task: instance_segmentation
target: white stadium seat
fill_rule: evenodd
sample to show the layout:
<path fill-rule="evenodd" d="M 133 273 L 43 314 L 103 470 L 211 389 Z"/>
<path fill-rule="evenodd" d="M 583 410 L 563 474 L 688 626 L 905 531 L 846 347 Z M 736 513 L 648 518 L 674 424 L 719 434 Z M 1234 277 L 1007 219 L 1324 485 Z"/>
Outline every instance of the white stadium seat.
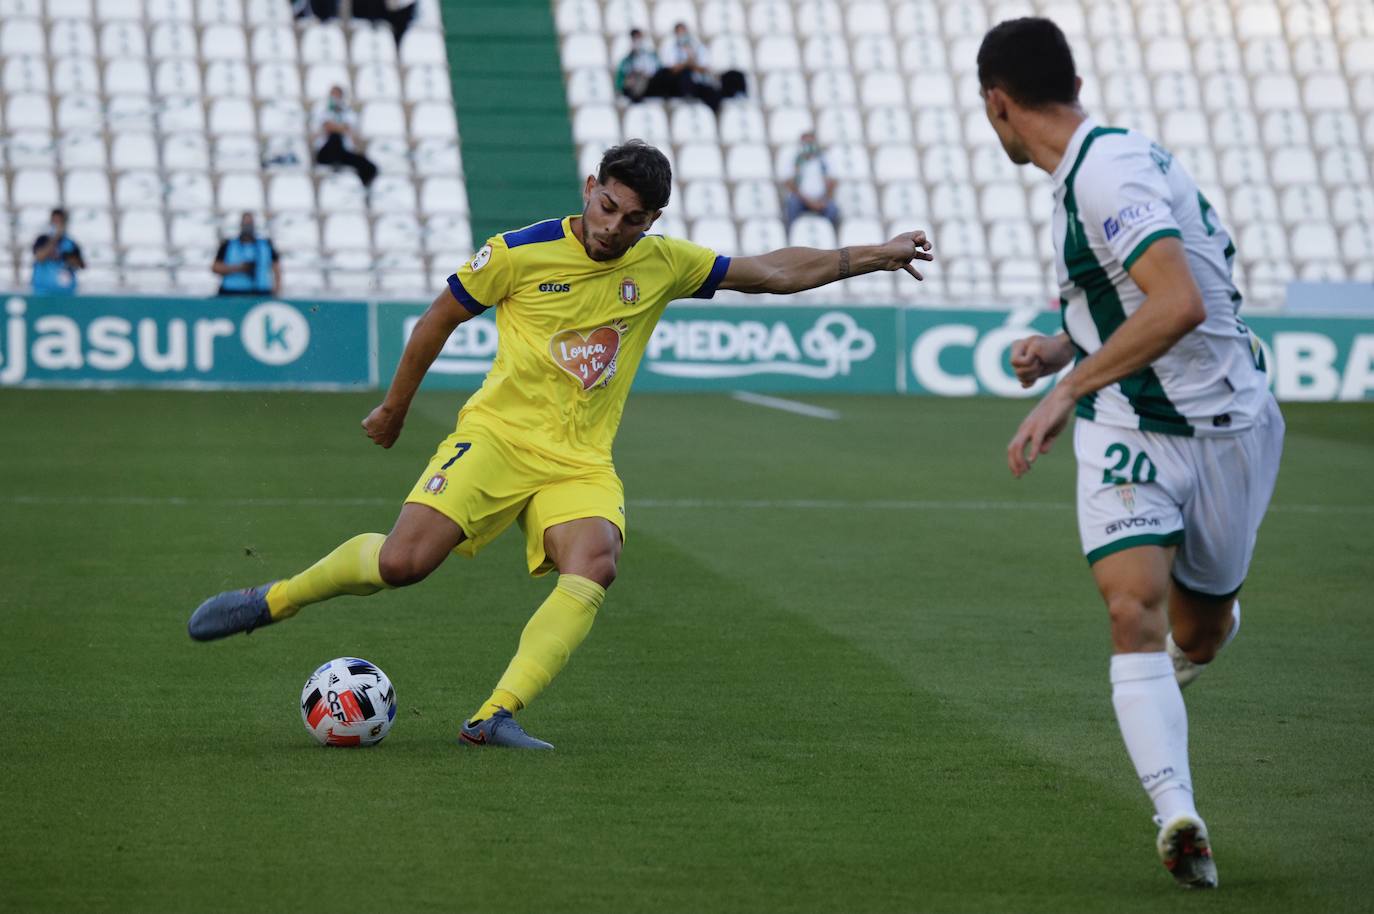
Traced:
<path fill-rule="evenodd" d="M 873 176 L 879 183 L 914 180 L 919 177 L 920 167 L 916 153 L 911 146 L 893 144 L 878 147 L 874 152 L 872 161 Z"/>
<path fill-rule="evenodd" d="M 739 242 L 735 222 L 729 218 L 703 218 L 690 223 L 689 239 L 695 243 L 727 255 L 738 254 Z"/>
<path fill-rule="evenodd" d="M 52 91 L 59 95 L 70 94 L 90 96 L 97 96 L 100 91 L 100 76 L 99 69 L 93 57 L 56 58 L 52 71 Z"/>
<path fill-rule="evenodd" d="M 721 141 L 728 145 L 739 143 L 751 143 L 766 142 L 767 138 L 766 122 L 760 109 L 751 105 L 737 105 L 733 104 L 723 108 L 718 123 L 718 131 Z"/>
<path fill-rule="evenodd" d="M 295 30 L 288 24 L 261 24 L 251 32 L 250 55 L 253 61 L 260 64 L 273 62 L 295 64 L 298 56 Z"/>
<path fill-rule="evenodd" d="M 85 168 L 106 169 L 108 164 L 104 139 L 98 132 L 80 131 L 73 131 L 64 134 L 59 138 L 56 145 L 61 164 L 64 169 Z"/>
<path fill-rule="evenodd" d="M 811 77 L 809 85 L 812 103 L 816 108 L 847 106 L 853 106 L 857 98 L 857 91 L 853 77 L 847 71 L 829 70 L 817 73 Z"/>
<path fill-rule="evenodd" d="M 862 143 L 868 140 L 876 142 L 871 135 L 865 133 L 864 122 L 861 112 L 851 107 L 828 107 L 816 109 L 815 130 L 819 143 L 824 147 L 847 144 Z M 800 113 L 804 120 L 804 112 Z M 891 109 L 881 109 L 887 111 Z"/>
<path fill-rule="evenodd" d="M 462 181 L 457 179 L 436 177 L 425 180 L 420 193 L 420 208 L 427 215 L 450 214 L 466 214 L 468 210 L 466 190 Z"/>
<path fill-rule="evenodd" d="M 356 67 L 361 68 L 371 64 L 383 64 L 394 73 L 398 55 L 395 41 L 391 29 L 383 27 L 355 24 L 350 46 L 350 61 Z"/>
<path fill-rule="evenodd" d="M 837 239 L 835 229 L 829 221 L 817 215 L 806 214 L 795 220 L 788 230 L 789 243 L 793 246 L 809 247 L 827 249 L 837 247 Z"/>
<path fill-rule="evenodd" d="M 710 40 L 708 48 L 708 56 L 714 69 L 718 71 L 734 69 L 746 74 L 754 73 L 756 69 L 752 43 L 743 34 L 720 34 Z"/>
<path fill-rule="evenodd" d="M 896 182 L 886 185 L 883 190 L 880 211 L 883 217 L 890 222 L 901 222 L 914 225 L 928 222 L 930 218 L 930 208 L 923 184 L 914 182 Z M 863 200 L 864 206 L 842 205 L 841 212 L 873 212 L 874 209 L 867 200 Z"/>
<path fill-rule="evenodd" d="M 417 206 L 417 199 L 415 187 L 408 177 L 393 175 L 381 175 L 374 182 L 370 189 L 369 204 L 371 210 L 380 213 L 415 213 Z"/>
<path fill-rule="evenodd" d="M 732 199 L 733 212 L 741 218 L 758 217 L 778 217 L 781 213 L 778 185 L 771 180 L 739 180 L 736 184 Z"/>
<path fill-rule="evenodd" d="M 118 236 L 120 245 L 125 247 L 137 245 L 163 246 L 167 244 L 166 227 L 160 209 L 143 208 L 121 210 L 119 214 L 118 227 Z"/>
<path fill-rule="evenodd" d="M 619 141 L 621 137 L 620 120 L 614 108 L 609 106 L 587 106 L 575 111 L 572 130 L 574 140 L 579 143 L 603 142 L 609 145 Z"/>
<path fill-rule="evenodd" d="M 768 74 L 778 71 L 798 71 L 802 64 L 800 51 L 796 39 L 788 35 L 771 35 L 759 39 L 755 46 L 755 64 L 760 73 Z"/>
<path fill-rule="evenodd" d="M 379 250 L 418 251 L 423 247 L 421 225 L 413 213 L 390 213 L 381 216 L 374 222 L 373 242 Z"/>
<path fill-rule="evenodd" d="M 746 32 L 748 20 L 744 5 L 738 0 L 705 0 L 700 9 L 699 27 L 701 35 L 708 39 L 721 35 L 734 35 Z"/>
<path fill-rule="evenodd" d="M 806 40 L 802 49 L 802 60 L 804 68 L 809 71 L 832 70 L 848 70 L 850 66 L 849 47 L 848 42 L 842 33 L 821 33 Z"/>
<path fill-rule="evenodd" d="M 211 103 L 208 118 L 208 131 L 214 135 L 252 133 L 256 131 L 256 115 L 252 102 L 246 98 L 218 98 Z"/>
<path fill-rule="evenodd" d="M 759 180 L 771 180 L 774 175 L 771 159 L 765 146 L 761 144 L 738 144 L 728 149 L 725 166 L 725 173 L 732 180 L 740 181 Z"/>
<path fill-rule="evenodd" d="M 1330 257 L 1333 251 L 1339 250 L 1340 246 L 1335 230 L 1331 226 L 1313 222 L 1296 224 L 1290 233 L 1289 254 L 1300 261 L 1311 260 L 1322 260 Z"/>
<path fill-rule="evenodd" d="M 700 143 L 693 143 L 680 147 L 674 172 L 681 180 L 688 181 L 700 179 L 719 179 L 724 177 L 724 166 L 719 145 L 714 144 Z"/>
<path fill-rule="evenodd" d="M 201 55 L 206 61 L 221 60 L 234 60 L 243 61 L 247 59 L 247 45 L 244 31 L 240 26 L 228 24 L 214 24 L 204 28 L 201 35 Z"/>
<path fill-rule="evenodd" d="M 979 213 L 983 219 L 995 224 L 1003 223 L 1025 227 L 1029 221 L 1025 192 L 1019 183 L 1006 182 L 984 185 L 979 196 Z M 1001 248 L 993 244 L 993 250 L 1000 252 Z"/>
<path fill-rule="evenodd" d="M 598 33 L 579 33 L 565 37 L 562 43 L 562 56 L 565 69 L 585 67 L 607 68 L 609 63 L 605 39 Z"/>
<path fill-rule="evenodd" d="M 366 137 L 394 137 L 405 136 L 407 132 L 405 115 L 402 105 L 395 101 L 376 100 L 367 103 L 363 106 L 359 122 L 359 132 Z"/>
<path fill-rule="evenodd" d="M 885 32 L 877 34 L 851 31 L 851 60 L 856 75 L 861 75 L 871 72 L 894 72 L 900 68 L 900 58 L 896 44 L 891 36 Z"/>
<path fill-rule="evenodd" d="M 222 176 L 218 182 L 217 193 L 218 209 L 225 212 L 262 211 L 265 207 L 265 199 L 261 177 L 256 174 L 232 172 Z"/>
<path fill-rule="evenodd" d="M 371 248 L 371 230 L 366 216 L 355 213 L 334 213 L 325 217 L 322 242 L 323 249 L 330 252 L 354 251 L 364 253 Z"/>
<path fill-rule="evenodd" d="M 204 78 L 204 90 L 206 94 L 216 99 L 227 97 L 240 97 L 247 98 L 253 96 L 253 87 L 250 71 L 245 61 L 237 59 L 212 60 L 205 69 Z"/>
<path fill-rule="evenodd" d="M 307 66 L 319 63 L 347 64 L 347 44 L 342 27 L 334 23 L 309 22 L 299 33 L 298 50 L 301 63 Z"/>
<path fill-rule="evenodd" d="M 89 207 L 110 208 L 112 200 L 110 184 L 107 174 L 102 170 L 75 170 L 67 173 L 63 181 L 62 198 L 64 205 L 68 207 L 84 206 Z"/>
<path fill-rule="evenodd" d="M 418 65 L 433 65 L 448 66 L 447 53 L 440 32 L 410 28 L 405 35 L 400 48 L 400 59 L 402 64 L 407 67 Z"/>
<path fill-rule="evenodd" d="M 741 228 L 739 240 L 739 254 L 746 256 L 761 254 L 787 246 L 788 241 L 787 232 L 781 221 L 776 218 L 749 218 L 744 221 Z"/>
<path fill-rule="evenodd" d="M 1347 185 L 1333 188 L 1331 194 L 1331 214 L 1335 224 L 1342 227 L 1357 223 L 1374 223 L 1374 190 L 1367 185 Z"/>
<path fill-rule="evenodd" d="M 599 31 L 602 26 L 602 21 L 600 5 L 596 0 L 558 0 L 555 11 L 555 23 L 560 33 L 583 31 Z"/>

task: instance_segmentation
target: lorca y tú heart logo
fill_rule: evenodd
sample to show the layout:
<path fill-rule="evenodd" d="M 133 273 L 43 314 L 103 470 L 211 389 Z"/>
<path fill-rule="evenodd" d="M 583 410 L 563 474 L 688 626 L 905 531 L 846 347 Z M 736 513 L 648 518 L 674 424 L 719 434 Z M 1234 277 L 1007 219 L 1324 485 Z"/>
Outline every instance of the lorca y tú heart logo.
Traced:
<path fill-rule="evenodd" d="M 581 382 L 583 390 L 589 390 L 600 383 L 608 382 L 615 374 L 615 359 L 620 343 L 620 332 L 613 326 L 605 326 L 595 329 L 586 337 L 576 330 L 562 331 L 550 339 L 549 352 L 557 364 Z"/>

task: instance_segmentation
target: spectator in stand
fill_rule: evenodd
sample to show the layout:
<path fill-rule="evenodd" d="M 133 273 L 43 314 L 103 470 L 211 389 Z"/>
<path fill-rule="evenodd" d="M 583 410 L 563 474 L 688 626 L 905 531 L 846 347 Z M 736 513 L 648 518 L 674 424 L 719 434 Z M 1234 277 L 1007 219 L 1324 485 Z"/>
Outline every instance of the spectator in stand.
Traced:
<path fill-rule="evenodd" d="M 729 70 L 717 77 L 710 68 L 709 54 L 704 44 L 689 32 L 686 23 L 678 22 L 674 28 L 674 37 L 667 49 L 665 64 L 676 80 L 676 94 L 699 98 L 717 114 L 722 99 L 745 93 L 745 83 L 743 74 L 736 70 Z"/>
<path fill-rule="evenodd" d="M 365 156 L 358 152 L 354 127 L 356 115 L 345 99 L 343 87 L 335 85 L 331 89 L 328 97 L 318 105 L 313 115 L 314 129 L 314 140 L 317 145 L 316 162 L 322 165 L 341 165 L 353 168 L 365 187 L 369 187 L 379 171 L 374 163 Z"/>
<path fill-rule="evenodd" d="M 672 97 L 679 94 L 677 77 L 662 65 L 656 51 L 640 29 L 636 28 L 630 31 L 631 48 L 618 65 L 615 77 L 616 90 L 634 104 L 646 97 Z"/>
<path fill-rule="evenodd" d="M 840 216 L 834 197 L 837 182 L 831 175 L 828 164 L 813 131 L 807 131 L 801 135 L 799 148 L 790 172 L 784 176 L 784 187 L 787 192 L 785 207 L 785 219 L 788 226 L 805 213 L 814 213 L 823 216 L 837 226 Z"/>
<path fill-rule="evenodd" d="M 211 270 L 222 278 L 219 296 L 240 295 L 279 296 L 281 284 L 281 268 L 279 259 L 271 240 L 256 235 L 254 215 L 250 212 L 244 212 L 241 217 L 239 236 L 222 241 Z"/>
<path fill-rule="evenodd" d="M 675 94 L 699 98 L 713 111 L 720 112 L 720 89 L 710 68 L 710 58 L 706 52 L 706 47 L 697 37 L 687 30 L 687 23 L 679 22 L 673 29 L 673 41 L 668 47 L 667 65 L 677 82 Z"/>
<path fill-rule="evenodd" d="M 34 294 L 73 295 L 77 292 L 77 280 L 76 271 L 84 268 L 85 264 L 80 247 L 75 241 L 66 235 L 67 213 L 62 207 L 51 210 L 49 229 L 37 238 L 33 245 L 34 259 L 31 282 Z"/>

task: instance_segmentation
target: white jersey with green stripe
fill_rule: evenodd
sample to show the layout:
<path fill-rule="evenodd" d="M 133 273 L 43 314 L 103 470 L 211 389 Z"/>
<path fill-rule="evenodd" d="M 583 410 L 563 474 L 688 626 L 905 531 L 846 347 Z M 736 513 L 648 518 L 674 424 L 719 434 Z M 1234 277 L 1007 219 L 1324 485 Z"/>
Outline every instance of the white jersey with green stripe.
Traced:
<path fill-rule="evenodd" d="M 1077 414 L 1107 425 L 1189 436 L 1234 435 L 1250 427 L 1269 396 L 1262 351 L 1238 314 L 1242 298 L 1232 279 L 1231 266 L 1235 251 L 1229 232 L 1184 167 L 1166 150 L 1138 132 L 1099 126 L 1089 117 L 1077 128 L 1054 175 L 1056 205 L 1053 224 L 1063 321 L 1080 359 L 1094 352 L 1144 302 L 1145 294 L 1127 272 L 1149 246 L 1164 237 L 1180 237 L 1206 309 L 1206 319 L 1150 366 L 1078 401 Z"/>

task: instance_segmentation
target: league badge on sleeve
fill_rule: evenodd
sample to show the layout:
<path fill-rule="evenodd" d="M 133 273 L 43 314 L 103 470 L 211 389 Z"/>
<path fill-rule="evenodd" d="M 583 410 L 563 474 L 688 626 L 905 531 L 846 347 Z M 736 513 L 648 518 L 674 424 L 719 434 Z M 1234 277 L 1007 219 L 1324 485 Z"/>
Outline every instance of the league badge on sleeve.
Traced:
<path fill-rule="evenodd" d="M 446 475 L 442 472 L 437 472 L 429 478 L 425 484 L 424 491 L 431 495 L 439 495 L 445 490 L 448 481 Z"/>
<path fill-rule="evenodd" d="M 479 271 L 489 262 L 492 255 L 492 246 L 488 243 L 483 246 L 472 258 L 470 262 L 470 267 L 473 273 Z"/>

